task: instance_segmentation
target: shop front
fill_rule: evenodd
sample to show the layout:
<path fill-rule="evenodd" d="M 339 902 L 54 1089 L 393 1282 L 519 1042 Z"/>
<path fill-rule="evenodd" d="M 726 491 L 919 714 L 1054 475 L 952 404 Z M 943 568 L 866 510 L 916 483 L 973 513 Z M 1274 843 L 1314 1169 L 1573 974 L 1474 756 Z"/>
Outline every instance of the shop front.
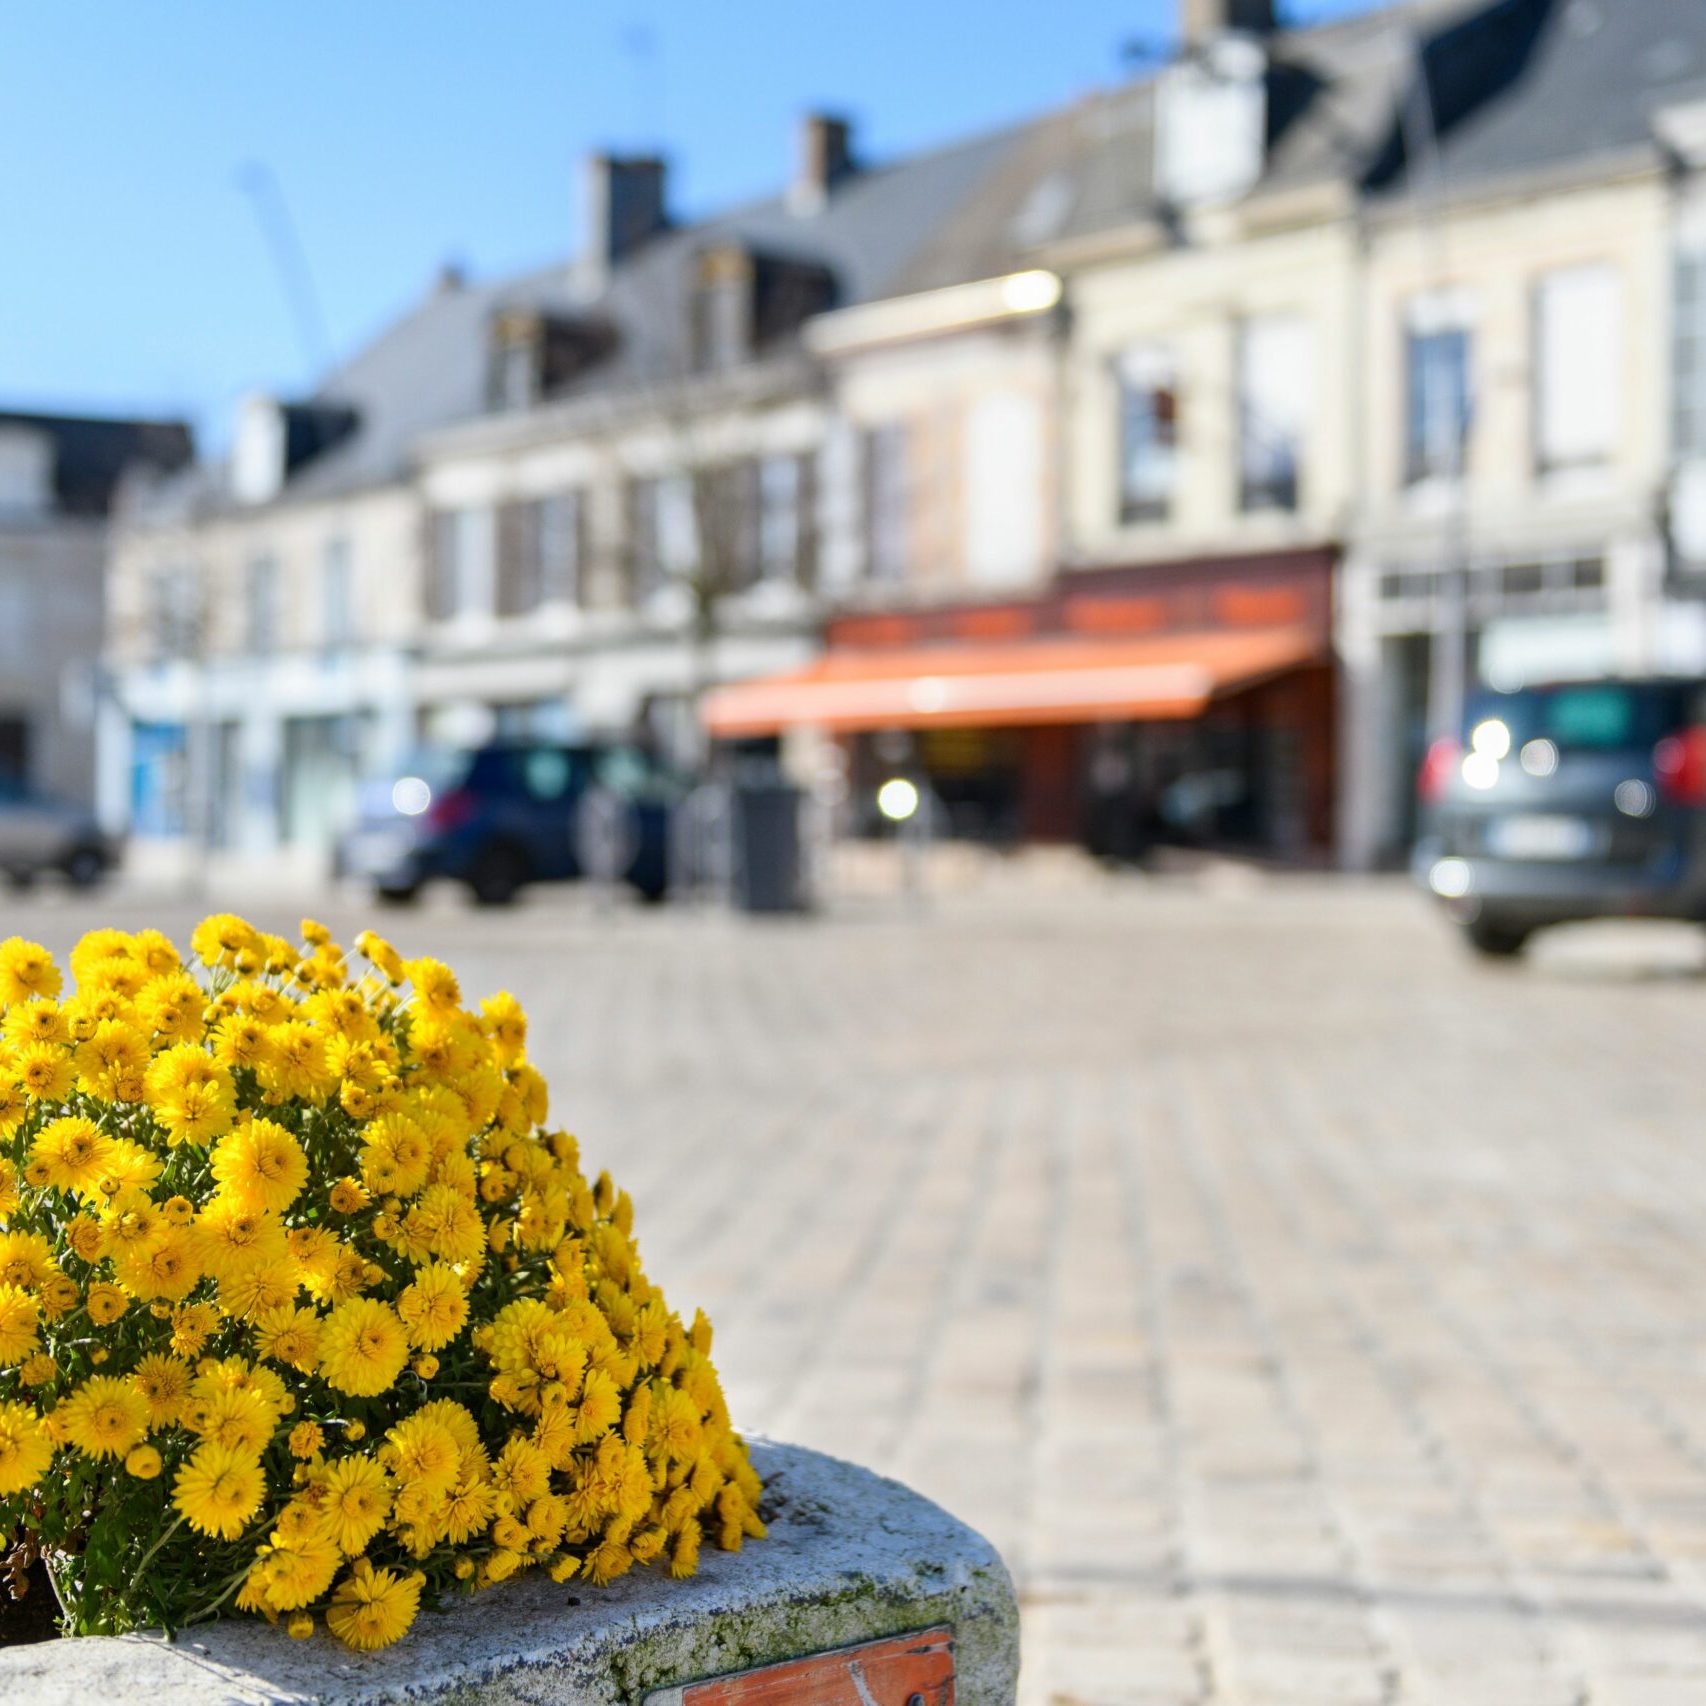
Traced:
<path fill-rule="evenodd" d="M 823 655 L 798 670 L 724 687 L 706 698 L 704 713 L 709 736 L 727 744 L 813 734 L 837 743 L 854 829 L 876 828 L 875 795 L 883 780 L 902 774 L 928 786 L 950 834 L 998 843 L 1074 840 L 1110 858 L 1138 858 L 1160 844 L 1216 847 L 1299 861 L 1326 855 L 1332 839 L 1333 670 L 1330 645 L 1332 554 L 1316 551 L 1063 573 L 1039 599 L 851 613 L 828 624 Z"/>

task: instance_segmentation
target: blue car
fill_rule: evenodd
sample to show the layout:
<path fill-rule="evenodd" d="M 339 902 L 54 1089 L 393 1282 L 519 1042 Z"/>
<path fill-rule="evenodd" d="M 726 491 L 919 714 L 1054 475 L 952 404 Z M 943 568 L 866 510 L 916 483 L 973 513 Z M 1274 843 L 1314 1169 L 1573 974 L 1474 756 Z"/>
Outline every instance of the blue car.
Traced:
<path fill-rule="evenodd" d="M 650 903 L 663 899 L 668 887 L 668 819 L 682 787 L 646 750 L 633 745 L 499 742 L 468 752 L 424 755 L 399 777 L 363 790 L 357 824 L 337 845 L 336 874 L 366 881 L 380 901 L 407 903 L 433 878 L 464 882 L 480 905 L 504 905 L 531 882 L 576 880 L 589 872 L 621 879 Z"/>

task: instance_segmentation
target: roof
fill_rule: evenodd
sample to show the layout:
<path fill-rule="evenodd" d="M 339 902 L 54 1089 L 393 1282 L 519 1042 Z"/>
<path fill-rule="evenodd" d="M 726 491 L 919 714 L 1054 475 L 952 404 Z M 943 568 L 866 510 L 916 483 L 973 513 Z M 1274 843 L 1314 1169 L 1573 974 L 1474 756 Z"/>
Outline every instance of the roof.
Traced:
<path fill-rule="evenodd" d="M 895 291 L 917 250 L 1026 131 L 1018 127 L 854 172 L 839 180 L 820 212 L 796 213 L 781 194 L 658 234 L 612 268 L 607 286 L 596 295 L 581 294 L 570 258 L 516 277 L 478 284 L 443 284 L 323 379 L 314 398 L 355 408 L 360 424 L 336 447 L 307 463 L 285 486 L 285 501 L 322 499 L 398 478 L 408 469 L 413 445 L 427 433 L 487 411 L 488 328 L 493 315 L 508 309 L 537 308 L 609 320 L 621 333 L 614 352 L 554 398 L 624 391 L 686 373 L 687 296 L 701 250 L 731 241 L 770 257 L 799 259 L 825 265 L 833 272 L 838 305 L 862 302 Z M 216 470 L 203 466 L 160 495 L 151 513 L 232 507 Z"/>
<path fill-rule="evenodd" d="M 1562 167 L 1588 172 L 1633 157 L 1660 162 L 1652 121 L 1657 109 L 1706 97 L 1706 6 L 1684 0 L 1404 0 L 1332 23 L 1278 32 L 1267 40 L 1267 154 L 1252 200 L 1330 184 L 1380 200 L 1430 184 L 1437 157 L 1447 195 Z M 905 283 L 918 290 L 1001 274 L 1047 259 L 1050 249 L 1132 227 L 1165 224 L 1170 213 L 1153 189 L 1157 79 L 1147 76 L 1086 98 L 1029 128 L 914 264 Z M 1430 111 L 1438 126 L 1438 150 L 1412 172 L 1404 148 L 1405 130 L 1424 138 Z M 1419 66 L 1426 67 L 1427 99 L 1419 98 Z"/>
<path fill-rule="evenodd" d="M 56 511 L 64 516 L 97 517 L 108 514 L 118 483 L 127 472 L 140 468 L 169 473 L 187 465 L 194 451 L 189 425 L 179 420 L 78 416 L 0 409 L 0 432 L 19 427 L 49 437 L 53 442 L 53 485 Z"/>
<path fill-rule="evenodd" d="M 688 298 L 701 250 L 720 243 L 828 267 L 840 307 L 1038 266 L 1075 241 L 1168 221 L 1152 185 L 1157 78 L 1150 74 L 1004 130 L 849 174 L 815 213 L 796 212 L 781 194 L 661 233 L 616 264 L 598 295 L 580 295 L 569 259 L 497 282 L 440 286 L 324 379 L 314 400 L 357 410 L 357 429 L 290 477 L 283 500 L 325 498 L 403 477 L 422 437 L 487 413 L 488 331 L 493 314 L 517 307 L 592 318 L 616 328 L 614 349 L 549 400 L 626 396 L 687 373 Z M 1403 137 L 1432 111 L 1447 195 L 1560 167 L 1590 173 L 1608 161 L 1661 160 L 1652 122 L 1659 108 L 1706 97 L 1706 6 L 1699 0 L 1406 0 L 1331 23 L 1277 32 L 1267 40 L 1267 155 L 1252 201 L 1330 185 L 1380 201 L 1416 189 L 1435 161 L 1408 162 Z M 218 470 L 202 465 L 168 486 L 164 504 L 180 514 L 230 506 Z M 1425 67 L 1427 100 L 1418 98 L 1418 66 Z"/>

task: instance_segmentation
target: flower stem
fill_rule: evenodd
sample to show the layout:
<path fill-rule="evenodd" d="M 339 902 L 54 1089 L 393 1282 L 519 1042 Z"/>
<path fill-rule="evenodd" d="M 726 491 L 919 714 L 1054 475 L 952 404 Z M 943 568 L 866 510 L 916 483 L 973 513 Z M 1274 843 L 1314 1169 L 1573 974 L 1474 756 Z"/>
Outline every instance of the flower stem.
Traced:
<path fill-rule="evenodd" d="M 144 1570 L 161 1548 L 184 1523 L 185 1519 L 181 1514 L 156 1540 L 144 1555 L 137 1567 L 126 1590 L 127 1595 L 135 1590 L 141 1580 Z"/>

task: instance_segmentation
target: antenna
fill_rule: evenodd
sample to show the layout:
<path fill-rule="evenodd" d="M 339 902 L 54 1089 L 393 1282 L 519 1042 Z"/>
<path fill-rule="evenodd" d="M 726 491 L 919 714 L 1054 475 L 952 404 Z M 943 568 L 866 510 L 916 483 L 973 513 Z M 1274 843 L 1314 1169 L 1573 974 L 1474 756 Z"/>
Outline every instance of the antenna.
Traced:
<path fill-rule="evenodd" d="M 249 161 L 237 173 L 237 186 L 251 203 L 295 324 L 301 352 L 309 371 L 309 384 L 315 384 L 332 363 L 332 344 L 307 258 L 276 175 L 266 162 Z"/>

